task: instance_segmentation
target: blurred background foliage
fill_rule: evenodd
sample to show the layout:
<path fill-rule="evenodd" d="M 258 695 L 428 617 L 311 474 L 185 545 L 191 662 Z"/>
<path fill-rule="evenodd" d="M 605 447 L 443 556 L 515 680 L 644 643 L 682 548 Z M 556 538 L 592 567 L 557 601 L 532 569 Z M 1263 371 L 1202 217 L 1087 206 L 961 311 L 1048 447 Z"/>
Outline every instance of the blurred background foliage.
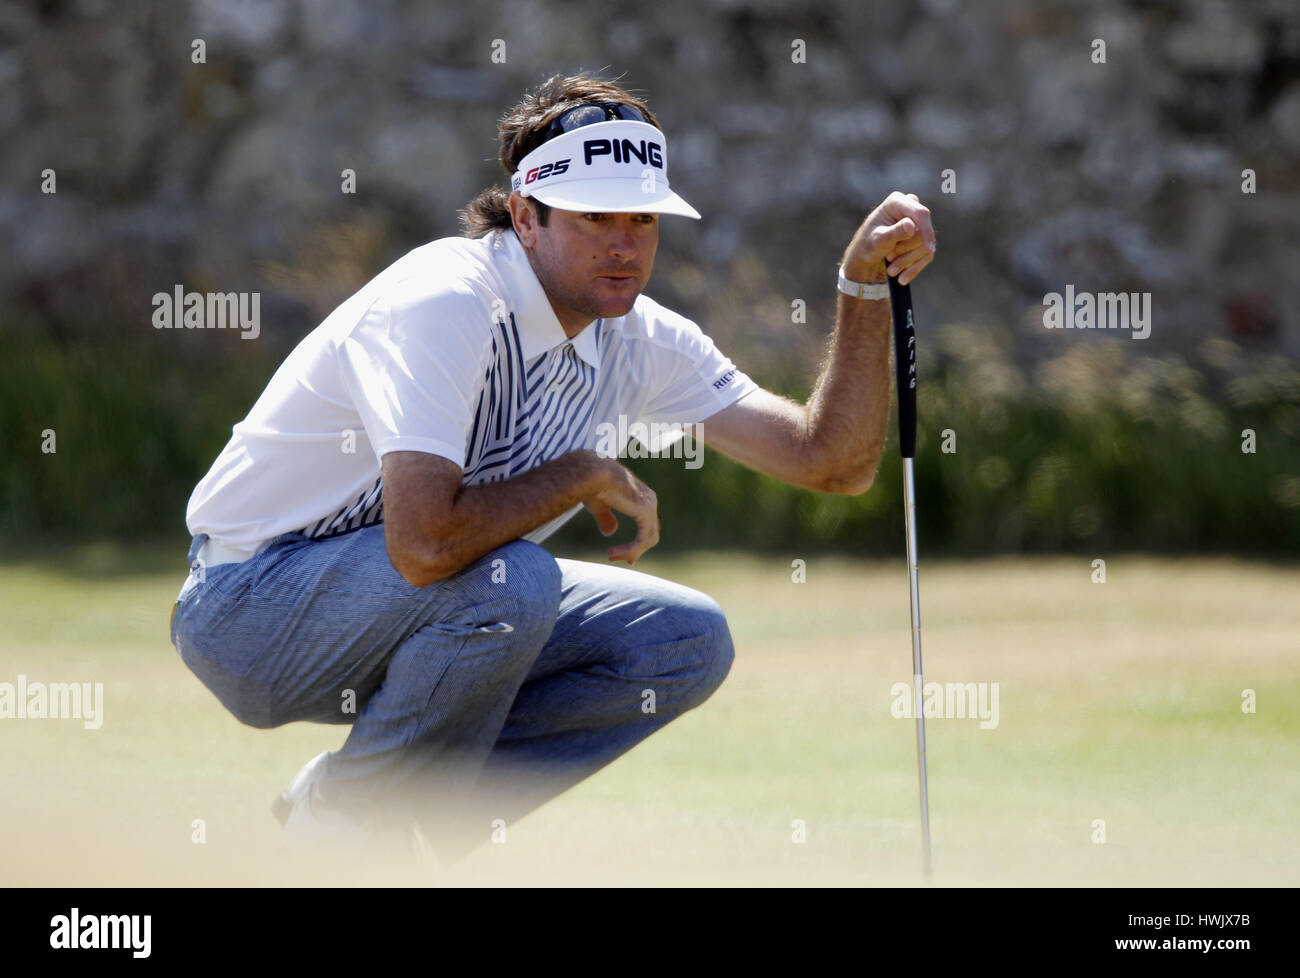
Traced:
<path fill-rule="evenodd" d="M 918 391 L 917 499 L 921 545 L 930 554 L 1067 551 L 1095 554 L 1131 550 L 1293 555 L 1300 551 L 1300 370 L 1281 356 L 1243 368 L 1238 350 L 1222 339 L 1208 343 L 1204 372 L 1180 356 L 1132 357 L 1117 343 L 1071 350 L 1040 364 L 1028 377 L 1009 360 L 1010 336 L 1006 329 L 953 324 L 917 339 L 922 358 Z M 807 493 L 760 476 L 705 450 L 704 463 L 697 472 L 670 458 L 634 460 L 629 464 L 658 491 L 666 517 L 661 546 L 748 546 L 797 554 L 816 549 L 878 554 L 898 549 L 903 541 L 902 477 L 894 429 L 873 489 L 858 498 Z M 1248 429 L 1256 451 L 1242 452 Z M 588 530 L 584 543 L 600 539 Z"/>
<path fill-rule="evenodd" d="M 834 266 L 860 218 L 893 188 L 918 193 L 934 210 L 941 256 L 917 283 L 921 437 L 917 466 L 923 553 L 1084 550 L 1242 551 L 1290 557 L 1300 549 L 1300 23 L 1292 0 L 1240 4 L 1138 0 L 888 4 L 665 1 L 652 7 L 502 2 L 463 5 L 335 0 L 39 1 L 0 8 L 0 238 L 7 253 L 0 269 L 0 544 L 10 550 L 65 538 L 185 538 L 185 500 L 285 354 L 340 301 L 413 246 L 457 232 L 456 211 L 481 187 L 504 180 L 495 158 L 495 120 L 527 89 L 551 73 L 594 70 L 646 92 L 669 133 L 671 179 L 705 220 L 666 220 L 650 295 L 699 322 L 739 366 L 768 388 L 803 399 L 819 366 L 835 307 Z M 630 462 L 661 495 L 664 547 L 743 546 L 795 554 L 816 549 L 895 553 L 902 544 L 900 473 L 893 436 L 874 489 L 859 498 L 820 496 L 764 479 L 708 451 L 698 472 L 671 458 Z M 1076 290 L 1152 292 L 1152 337 L 1043 330 L 1043 293 Z M 180 284 L 190 291 L 259 291 L 262 336 L 247 342 L 235 331 L 154 330 L 150 297 Z M 559 538 L 579 543 L 600 541 L 583 514 Z M 356 171 L 357 193 L 340 193 L 343 169 Z M 39 192 L 44 170 L 56 171 L 58 193 Z M 1094 39 L 1106 40 L 1106 64 L 1093 63 Z M 206 44 L 206 63 L 190 61 L 196 38 Z M 57 452 L 41 452 L 45 430 L 55 431 Z M 1255 453 L 1242 452 L 1243 429 L 1255 432 Z M 942 192 L 943 170 L 954 171 L 956 193 Z M 956 452 L 942 452 L 943 430 L 954 432 Z M 495 40 L 505 41 L 506 62 L 492 62 Z M 1257 192 L 1241 192 L 1249 168 Z"/>
<path fill-rule="evenodd" d="M 1276 355 L 1243 367 L 1241 351 L 1224 339 L 1207 341 L 1204 360 L 1193 363 L 1179 356 L 1131 357 L 1122 340 L 1069 349 L 1028 373 L 1011 362 L 1012 334 L 1005 327 L 953 324 L 927 331 L 923 323 L 917 468 L 922 537 L 926 553 L 1137 550 L 1293 554 L 1300 551 L 1300 369 Z M 172 531 L 189 492 L 277 364 L 254 342 L 245 361 L 223 365 L 218 377 L 203 363 L 180 370 L 165 350 L 85 344 L 69 350 L 46 338 L 28 336 L 18 357 L 0 358 L 0 446 L 4 459 L 0 535 L 8 541 L 75 536 L 155 537 Z M 797 554 L 830 549 L 864 554 L 896 551 L 902 541 L 901 474 L 893 427 L 874 489 L 858 498 L 809 493 L 759 475 L 705 448 L 698 470 L 673 457 L 626 460 L 659 493 L 665 548 L 743 547 Z M 583 513 L 555 538 L 561 543 L 598 546 L 601 539 Z M 33 453 L 30 442 L 46 428 L 56 432 L 56 454 Z M 791 376 L 770 385 L 781 393 L 806 397 L 808 385 Z M 1245 430 L 1253 431 L 1255 453 L 1242 452 Z"/>

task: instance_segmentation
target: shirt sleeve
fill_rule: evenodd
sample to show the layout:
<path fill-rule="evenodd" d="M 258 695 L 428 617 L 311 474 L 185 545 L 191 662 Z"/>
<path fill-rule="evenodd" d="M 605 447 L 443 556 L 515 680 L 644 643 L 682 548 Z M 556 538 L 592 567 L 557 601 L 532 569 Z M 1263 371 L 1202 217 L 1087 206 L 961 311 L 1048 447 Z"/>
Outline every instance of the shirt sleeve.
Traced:
<path fill-rule="evenodd" d="M 339 357 L 343 380 L 378 458 L 392 451 L 419 451 L 443 456 L 463 468 L 468 435 L 490 352 L 491 336 L 484 324 L 489 317 L 474 294 L 451 291 L 431 293 L 404 285 L 378 298 L 340 344 Z"/>
<path fill-rule="evenodd" d="M 648 328 L 651 392 L 639 419 L 646 424 L 646 447 L 653 452 L 661 452 L 683 437 L 681 426 L 702 422 L 757 389 L 758 385 L 723 354 L 697 324 L 660 308 L 666 314 Z"/>

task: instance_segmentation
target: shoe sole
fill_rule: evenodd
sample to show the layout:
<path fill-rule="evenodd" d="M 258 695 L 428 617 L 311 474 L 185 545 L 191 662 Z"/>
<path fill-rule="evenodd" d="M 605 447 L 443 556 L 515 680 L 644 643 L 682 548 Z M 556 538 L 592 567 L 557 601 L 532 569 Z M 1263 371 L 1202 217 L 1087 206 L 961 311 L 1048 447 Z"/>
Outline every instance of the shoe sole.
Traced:
<path fill-rule="evenodd" d="M 300 779 L 305 779 L 309 784 L 314 776 L 314 769 L 319 766 L 325 754 L 317 756 L 305 769 L 295 776 L 288 789 L 280 793 L 271 806 L 271 811 L 283 831 L 294 808 L 293 792 L 300 786 Z"/>

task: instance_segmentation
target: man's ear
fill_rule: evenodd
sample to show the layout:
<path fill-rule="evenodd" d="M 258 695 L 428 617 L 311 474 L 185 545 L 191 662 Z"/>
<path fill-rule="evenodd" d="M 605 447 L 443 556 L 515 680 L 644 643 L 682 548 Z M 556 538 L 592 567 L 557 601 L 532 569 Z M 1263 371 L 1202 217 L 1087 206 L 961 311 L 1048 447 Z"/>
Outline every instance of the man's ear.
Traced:
<path fill-rule="evenodd" d="M 516 191 L 512 191 L 509 200 L 509 207 L 515 231 L 521 243 L 527 250 L 535 246 L 538 230 L 537 210 L 533 204 Z"/>

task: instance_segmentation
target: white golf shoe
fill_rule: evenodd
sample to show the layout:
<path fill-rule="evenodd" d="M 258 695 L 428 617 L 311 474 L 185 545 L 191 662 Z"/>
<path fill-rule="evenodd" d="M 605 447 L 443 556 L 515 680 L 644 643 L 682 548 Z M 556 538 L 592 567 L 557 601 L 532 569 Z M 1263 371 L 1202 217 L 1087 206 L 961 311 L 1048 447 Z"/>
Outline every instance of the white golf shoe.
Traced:
<path fill-rule="evenodd" d="M 329 752 L 323 752 L 305 765 L 294 778 L 287 790 L 279 795 L 272 804 L 272 811 L 282 827 L 287 841 L 309 845 L 358 845 L 368 843 L 371 834 L 365 827 L 322 801 L 316 785 L 323 771 Z"/>
<path fill-rule="evenodd" d="M 317 789 L 329 752 L 323 752 L 305 765 L 294 778 L 288 789 L 280 794 L 272 804 L 272 812 L 281 824 L 285 840 L 294 848 L 302 850 L 347 850 L 358 854 L 387 855 L 404 865 L 413 865 L 436 870 L 439 864 L 432 845 L 413 821 L 408 828 L 391 825 L 386 833 L 378 827 L 363 824 L 330 805 Z"/>

